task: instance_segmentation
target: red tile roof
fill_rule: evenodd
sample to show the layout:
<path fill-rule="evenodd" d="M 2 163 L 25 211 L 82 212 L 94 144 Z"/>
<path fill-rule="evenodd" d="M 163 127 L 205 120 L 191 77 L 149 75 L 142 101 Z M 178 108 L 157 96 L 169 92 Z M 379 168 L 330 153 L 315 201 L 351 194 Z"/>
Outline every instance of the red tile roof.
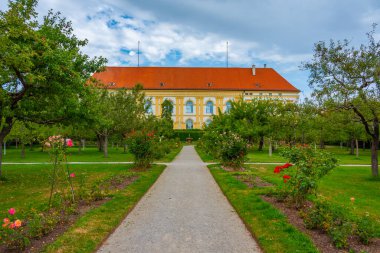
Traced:
<path fill-rule="evenodd" d="M 143 85 L 145 90 L 229 90 L 248 91 L 252 90 L 263 91 L 282 91 L 299 92 L 299 90 L 292 85 L 272 68 L 256 68 L 256 75 L 252 75 L 252 68 L 222 68 L 200 67 L 106 67 L 105 72 L 96 73 L 92 76 L 113 88 L 131 88 L 138 83 Z"/>

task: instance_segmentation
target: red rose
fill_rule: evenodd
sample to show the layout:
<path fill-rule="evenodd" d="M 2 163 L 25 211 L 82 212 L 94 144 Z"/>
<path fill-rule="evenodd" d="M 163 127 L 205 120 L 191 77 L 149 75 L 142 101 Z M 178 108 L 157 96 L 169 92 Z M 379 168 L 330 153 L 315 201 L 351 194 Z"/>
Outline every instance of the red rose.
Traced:
<path fill-rule="evenodd" d="M 286 183 L 291 177 L 292 176 L 286 175 L 283 176 L 284 183 Z"/>
<path fill-rule="evenodd" d="M 293 164 L 287 163 L 282 166 L 284 168 L 288 168 L 292 166 L 293 166 Z"/>

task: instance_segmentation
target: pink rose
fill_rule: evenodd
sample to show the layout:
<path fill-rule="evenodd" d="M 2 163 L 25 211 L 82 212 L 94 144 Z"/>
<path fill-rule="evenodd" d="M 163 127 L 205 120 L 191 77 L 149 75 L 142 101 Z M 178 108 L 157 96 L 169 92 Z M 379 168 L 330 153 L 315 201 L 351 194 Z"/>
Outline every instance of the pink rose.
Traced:
<path fill-rule="evenodd" d="M 14 215 L 15 213 L 15 209 L 14 208 L 10 208 L 8 211 L 8 212 L 10 215 Z"/>
<path fill-rule="evenodd" d="M 70 139 L 66 139 L 66 144 L 68 147 L 72 147 L 73 145 L 73 141 Z"/>
<path fill-rule="evenodd" d="M 76 176 L 75 173 L 71 173 L 70 176 L 70 178 L 74 178 Z"/>

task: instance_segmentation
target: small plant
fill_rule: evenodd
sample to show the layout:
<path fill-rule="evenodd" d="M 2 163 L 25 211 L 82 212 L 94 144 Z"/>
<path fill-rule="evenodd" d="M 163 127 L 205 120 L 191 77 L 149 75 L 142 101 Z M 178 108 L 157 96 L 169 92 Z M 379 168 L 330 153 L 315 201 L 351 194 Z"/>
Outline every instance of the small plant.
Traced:
<path fill-rule="evenodd" d="M 304 203 L 309 194 L 316 194 L 320 179 L 333 169 L 337 164 L 337 160 L 330 154 L 324 151 L 315 150 L 307 146 L 299 146 L 286 148 L 281 152 L 282 156 L 289 159 L 290 163 L 286 163 L 285 165 L 275 167 L 274 173 L 281 174 L 285 185 L 278 188 L 285 193 L 289 197 L 291 202 L 295 204 L 297 208 L 300 208 Z"/>
<path fill-rule="evenodd" d="M 8 249 L 25 249 L 30 243 L 29 239 L 25 236 L 24 229 L 24 223 L 19 219 L 15 219 L 14 217 L 16 213 L 15 209 L 11 207 L 8 211 L 9 216 L 3 219 L 3 223 L 0 229 L 0 237 L 2 244 L 5 244 Z"/>
<path fill-rule="evenodd" d="M 129 150 L 133 155 L 134 159 L 135 167 L 140 168 L 150 168 L 151 164 L 155 157 L 155 143 L 156 143 L 154 130 L 149 132 L 143 131 L 132 131 L 127 137 L 127 142 Z"/>
<path fill-rule="evenodd" d="M 370 219 L 368 214 L 365 215 L 365 216 L 358 219 L 357 218 L 356 225 L 356 234 L 359 238 L 359 239 L 363 244 L 368 245 L 370 240 L 371 239 L 375 237 L 375 227 L 374 222 Z"/>
<path fill-rule="evenodd" d="M 229 167 L 236 168 L 240 168 L 243 164 L 248 150 L 247 147 L 247 141 L 237 134 L 232 132 L 220 132 L 216 130 L 211 129 L 205 132 L 203 136 L 201 141 L 198 142 L 198 144 L 205 152 L 221 161 L 222 165 Z"/>
<path fill-rule="evenodd" d="M 325 199 L 320 199 L 315 202 L 314 206 L 306 210 L 301 211 L 301 216 L 307 229 L 318 229 L 327 233 L 331 239 L 336 248 L 348 248 L 348 238 L 349 238 L 355 235 L 359 237 L 360 241 L 364 244 L 368 244 L 370 239 L 375 237 L 374 223 L 367 214 L 365 217 L 353 215 L 348 208 L 341 207 L 328 203 Z"/>
<path fill-rule="evenodd" d="M 73 143 L 71 139 L 64 140 L 64 138 L 58 135 L 59 136 L 50 136 L 45 143 L 45 147 L 49 148 L 49 152 L 53 166 L 51 173 L 51 182 L 49 202 L 49 207 L 51 207 L 54 194 L 59 191 L 61 195 L 64 200 L 63 202 L 67 201 L 71 204 L 75 204 L 75 199 L 74 190 L 72 182 L 72 178 L 74 178 L 75 174 L 71 172 L 67 163 L 67 147 L 72 147 Z"/>

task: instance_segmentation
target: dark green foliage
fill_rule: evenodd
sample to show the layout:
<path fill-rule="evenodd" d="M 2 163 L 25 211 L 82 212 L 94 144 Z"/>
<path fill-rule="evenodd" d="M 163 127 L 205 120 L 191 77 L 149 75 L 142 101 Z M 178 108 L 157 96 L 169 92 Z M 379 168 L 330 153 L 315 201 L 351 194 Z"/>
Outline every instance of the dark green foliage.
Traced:
<path fill-rule="evenodd" d="M 279 187 L 283 190 L 285 190 L 290 198 L 290 201 L 296 205 L 296 207 L 301 207 L 305 201 L 309 194 L 316 194 L 316 193 L 320 180 L 332 170 L 337 164 L 337 160 L 329 153 L 323 150 L 316 150 L 308 146 L 298 146 L 285 148 L 281 152 L 283 157 L 287 158 L 289 162 L 294 165 L 288 168 L 277 166 L 274 172 L 277 173 L 285 173 L 284 177 L 284 187 Z M 286 176 L 289 179 L 285 179 Z"/>
<path fill-rule="evenodd" d="M 88 101 L 88 95 L 91 91 L 90 85 L 86 85 L 92 73 L 97 71 L 107 62 L 102 58 L 90 59 L 87 55 L 82 53 L 81 48 L 87 44 L 87 40 L 80 40 L 73 33 L 73 29 L 70 22 L 57 13 L 50 11 L 43 19 L 39 18 L 36 12 L 37 0 L 26 1 L 22 0 L 9 1 L 9 8 L 5 11 L 0 11 L 0 140 L 1 144 L 17 120 L 49 124 L 59 122 L 68 122 L 84 120 L 89 116 L 85 107 Z M 2 151 L 0 147 L 0 177 L 1 175 Z"/>
<path fill-rule="evenodd" d="M 192 138 L 193 141 L 197 141 L 198 140 L 203 136 L 204 132 L 203 130 L 193 129 L 187 129 L 183 130 L 174 130 L 175 134 L 175 137 L 180 139 L 180 141 L 186 141 L 187 138 Z"/>
<path fill-rule="evenodd" d="M 357 216 L 352 214 L 349 209 L 341 207 L 331 204 L 324 200 L 317 200 L 313 207 L 301 212 L 305 225 L 309 229 L 318 229 L 326 232 L 329 236 L 337 248 L 349 248 L 348 239 L 352 236 L 357 235 L 363 244 L 368 244 L 370 239 L 375 237 L 374 225 L 374 221 L 367 216 Z"/>

